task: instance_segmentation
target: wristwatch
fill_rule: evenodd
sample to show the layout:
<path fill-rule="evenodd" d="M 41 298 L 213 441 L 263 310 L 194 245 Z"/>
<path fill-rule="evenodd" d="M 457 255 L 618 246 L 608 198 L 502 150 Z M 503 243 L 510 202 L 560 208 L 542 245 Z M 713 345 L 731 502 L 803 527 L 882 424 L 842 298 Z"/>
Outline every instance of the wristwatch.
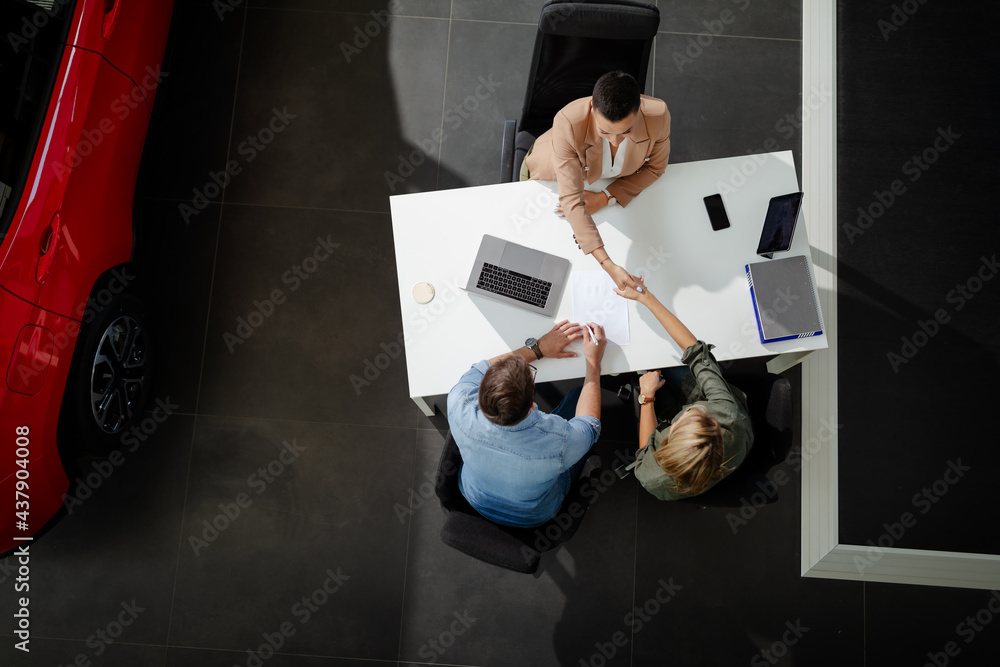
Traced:
<path fill-rule="evenodd" d="M 606 188 L 602 190 L 608 199 L 608 205 L 613 206 L 617 204 L 617 200 Z"/>
<path fill-rule="evenodd" d="M 536 360 L 541 359 L 543 355 L 537 341 L 534 337 L 529 337 L 525 342 L 525 346 L 529 348 L 534 352 L 536 356 Z"/>
<path fill-rule="evenodd" d="M 647 397 L 643 394 L 640 394 L 638 398 L 638 403 L 641 405 L 654 402 L 655 398 L 654 396 Z"/>

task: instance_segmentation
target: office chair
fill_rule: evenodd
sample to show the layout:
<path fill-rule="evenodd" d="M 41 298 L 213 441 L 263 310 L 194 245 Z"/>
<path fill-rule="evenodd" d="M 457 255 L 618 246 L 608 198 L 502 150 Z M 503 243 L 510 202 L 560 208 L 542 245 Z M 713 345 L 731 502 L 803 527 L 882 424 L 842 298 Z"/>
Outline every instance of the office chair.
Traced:
<path fill-rule="evenodd" d="M 678 501 L 697 505 L 701 507 L 740 507 L 745 500 L 756 506 L 775 502 L 779 498 L 780 489 L 765 476 L 768 470 L 786 457 L 792 443 L 793 414 L 792 391 L 789 381 L 776 375 L 764 374 L 734 374 L 727 376 L 727 381 L 744 391 L 747 397 L 748 407 L 754 431 L 754 443 L 742 465 L 710 489 L 700 495 Z"/>
<path fill-rule="evenodd" d="M 787 379 L 765 372 L 749 373 L 726 373 L 726 380 L 746 394 L 749 414 L 754 432 L 754 444 L 741 466 L 703 494 L 674 501 L 699 506 L 703 509 L 707 507 L 740 507 L 745 499 L 755 505 L 770 504 L 778 500 L 778 487 L 767 479 L 766 473 L 787 456 L 792 444 L 793 404 L 791 385 Z M 657 395 L 657 402 L 665 408 L 657 412 L 657 420 L 672 418 L 685 402 L 682 395 L 668 384 Z M 631 401 L 637 422 L 640 408 L 637 399 L 639 392 L 638 382 L 634 380 L 619 389 L 619 395 Z"/>
<path fill-rule="evenodd" d="M 579 494 L 581 485 L 587 478 L 575 481 L 556 517 L 540 526 L 532 528 L 515 528 L 498 525 L 479 514 L 463 497 L 458 486 L 458 478 L 462 463 L 461 453 L 450 432 L 439 463 L 436 491 L 442 507 L 447 516 L 440 536 L 444 543 L 481 561 L 520 573 L 533 574 L 538 570 L 541 553 L 553 550 L 569 540 L 575 533 L 585 515 L 589 502 Z M 568 510 L 574 502 L 579 504 L 572 513 Z"/>
<path fill-rule="evenodd" d="M 597 79 L 609 71 L 622 70 L 636 77 L 640 90 L 645 90 L 646 77 L 653 41 L 659 25 L 659 11 L 655 5 L 637 0 L 549 0 L 542 6 L 520 121 L 505 120 L 501 160 L 500 183 L 517 180 L 524 157 L 536 138 L 551 127 L 556 113 L 573 100 L 591 95 Z"/>

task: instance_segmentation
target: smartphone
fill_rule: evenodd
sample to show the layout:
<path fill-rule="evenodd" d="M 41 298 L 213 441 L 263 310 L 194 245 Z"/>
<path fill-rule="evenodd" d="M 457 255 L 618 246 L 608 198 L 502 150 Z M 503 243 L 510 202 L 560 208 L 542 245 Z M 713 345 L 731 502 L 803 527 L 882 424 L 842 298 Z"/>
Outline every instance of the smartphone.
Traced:
<path fill-rule="evenodd" d="M 704 197 L 705 204 L 713 230 L 717 231 L 731 227 L 720 193 Z"/>

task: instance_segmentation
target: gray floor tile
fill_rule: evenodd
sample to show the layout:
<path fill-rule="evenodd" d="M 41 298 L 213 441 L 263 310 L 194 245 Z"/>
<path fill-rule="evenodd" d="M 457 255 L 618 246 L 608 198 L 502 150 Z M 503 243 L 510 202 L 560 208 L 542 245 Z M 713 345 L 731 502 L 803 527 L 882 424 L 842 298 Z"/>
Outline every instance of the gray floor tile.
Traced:
<path fill-rule="evenodd" d="M 1000 646 L 1000 634 L 995 626 L 996 615 L 1000 605 L 997 592 L 946 588 L 869 583 L 865 585 L 866 614 L 865 619 L 869 664 L 876 663 L 969 665 L 990 664 Z"/>
<path fill-rule="evenodd" d="M 158 199 L 149 199 L 140 203 L 138 217 L 142 229 L 140 245 L 136 253 L 137 274 L 143 299 L 151 316 L 155 359 L 153 396 L 167 396 L 190 412 L 194 412 L 197 400 L 220 215 L 220 205 L 210 204 L 186 221 L 181 202 Z"/>
<path fill-rule="evenodd" d="M 320 11 L 342 13 L 360 13 L 369 15 L 369 20 L 375 20 L 378 25 L 387 21 L 386 12 L 389 16 L 389 21 L 398 16 L 448 18 L 452 0 L 249 0 L 250 7 L 261 8 Z M 370 30 L 375 31 L 373 26 Z"/>
<path fill-rule="evenodd" d="M 397 18 L 354 51 L 345 51 L 336 45 L 353 43 L 354 29 L 364 24 L 364 15 L 300 12 L 254 9 L 248 15 L 230 160 L 238 164 L 240 172 L 226 191 L 227 202 L 387 211 L 389 194 L 433 188 L 437 172 L 436 160 L 425 160 L 416 143 L 441 118 L 448 23 L 429 19 Z M 386 178 L 386 174 L 402 175 L 403 184 Z M 417 150 L 416 166 L 409 158 Z"/>
<path fill-rule="evenodd" d="M 840 3 L 838 21 L 838 108 L 839 112 L 838 141 L 851 144 L 905 144 L 924 139 L 926 125 L 931 132 L 940 124 L 954 124 L 959 133 L 975 135 L 973 143 L 994 154 L 1000 144 L 989 110 L 994 101 L 990 87 L 980 85 L 989 65 L 1000 57 L 1000 49 L 989 40 L 968 41 L 969 16 L 965 8 L 956 4 L 918 5 L 920 11 L 908 12 L 890 2 L 871 3 Z M 978 7 L 977 20 L 986 25 L 1000 18 L 1000 9 L 992 5 Z M 966 48 L 956 49 L 954 44 L 964 44 Z"/>
<path fill-rule="evenodd" d="M 859 664 L 863 654 L 863 627 L 859 615 L 864 606 L 860 583 L 801 579 L 798 536 L 800 517 L 800 458 L 795 450 L 771 467 L 765 478 L 725 505 L 700 508 L 697 500 L 666 504 L 645 493 L 640 493 L 637 538 L 637 570 L 634 605 L 641 610 L 633 624 L 633 665 L 651 665 L 669 654 L 683 664 L 768 664 L 768 657 L 803 664 Z M 662 591 L 674 583 L 677 596 L 664 604 Z M 733 485 L 743 468 L 719 484 Z M 756 441 L 750 457 L 760 455 L 763 443 Z M 712 621 L 692 624 L 684 620 L 694 617 Z"/>
<path fill-rule="evenodd" d="M 405 361 L 399 340 L 402 331 L 390 227 L 387 215 L 226 205 L 215 278 L 199 410 L 204 414 L 412 426 L 416 407 L 408 398 Z"/>
<path fill-rule="evenodd" d="M 237 7 L 221 22 L 211 3 L 176 3 L 163 70 L 165 74 L 157 91 L 153 117 L 148 134 L 141 185 L 145 196 L 174 198 L 201 205 L 204 200 L 221 201 L 222 195 L 219 183 L 225 181 L 226 164 L 244 25 L 244 7 Z"/>
<path fill-rule="evenodd" d="M 876 544 L 903 548 L 999 554 L 1000 544 L 994 531 L 982 531 L 980 514 L 970 510 L 992 501 L 988 483 L 1000 464 L 996 448 L 976 446 L 991 439 L 987 424 L 979 420 L 953 420 L 946 416 L 959 408 L 972 414 L 989 414 L 993 409 L 992 378 L 1000 369 L 995 361 L 997 350 L 977 350 L 974 342 L 948 342 L 943 335 L 920 347 L 906 348 L 899 339 L 879 341 L 841 338 L 840 403 L 840 540 L 847 544 Z M 966 355 L 978 358 L 975 364 L 954 363 Z M 908 332 L 907 338 L 923 342 L 918 329 Z"/>
<path fill-rule="evenodd" d="M 519 118 L 523 104 L 536 30 L 527 26 L 496 23 L 455 22 L 452 28 L 449 55 L 449 73 L 442 130 L 444 135 L 441 145 L 441 163 L 444 168 L 438 182 L 440 189 L 498 183 L 504 120 Z M 505 44 L 513 56 L 498 61 L 490 51 L 483 49 L 483 44 Z"/>
<path fill-rule="evenodd" d="M 359 660 L 298 656 L 280 653 L 280 649 L 272 654 L 268 650 L 271 644 L 281 644 L 284 649 L 284 641 L 272 636 L 273 641 L 269 643 L 264 641 L 250 651 L 237 652 L 214 649 L 210 650 L 181 648 L 167 648 L 166 667 L 230 667 L 237 665 L 255 664 L 255 659 L 270 667 L 396 667 L 396 661 Z"/>
<path fill-rule="evenodd" d="M 574 538 L 558 551 L 544 554 L 538 577 L 514 573 L 480 562 L 441 543 L 439 534 L 444 518 L 431 484 L 421 494 L 418 483 L 434 477 L 445 436 L 433 431 L 418 431 L 418 462 L 414 483 L 420 505 L 412 501 L 411 529 L 400 659 L 478 665 L 541 664 L 577 664 L 577 658 L 589 656 L 593 636 L 606 629 L 611 636 L 629 609 L 633 565 L 635 480 L 614 481 L 593 490 L 595 499 Z M 475 618 L 443 653 L 437 650 L 442 635 L 450 632 L 456 615 Z"/>
<path fill-rule="evenodd" d="M 408 525 L 398 519 L 393 505 L 404 496 L 413 476 L 413 430 L 238 419 L 198 419 L 186 506 L 170 640 L 173 645 L 247 651 L 267 641 L 268 633 L 280 632 L 285 638 L 282 653 L 395 660 L 397 633 L 401 608 Z"/>
<path fill-rule="evenodd" d="M 543 0 L 511 0 L 504 2 L 492 2 L 488 0 L 460 0 L 453 3 L 452 18 L 459 20 L 468 20 L 525 23 L 537 25 L 542 5 L 544 4 Z"/>
<path fill-rule="evenodd" d="M 671 162 L 683 162 L 753 153 L 793 150 L 800 165 L 800 120 L 803 106 L 826 104 L 830 98 L 819 95 L 802 100 L 800 93 L 800 43 L 791 41 L 727 38 L 717 38 L 690 62 L 675 63 L 674 54 L 683 54 L 686 48 L 686 37 L 661 33 L 657 35 L 654 96 L 665 100 L 671 113 Z"/>
<path fill-rule="evenodd" d="M 91 642 L 72 640 L 63 640 L 32 637 L 29 643 L 30 653 L 25 653 L 12 647 L 14 640 L 7 641 L 6 636 L 0 644 L 0 658 L 7 667 L 35 667 L 46 665 L 98 664 L 109 667 L 162 667 L 166 651 L 165 647 L 129 645 L 113 640 L 109 643 L 95 637 Z M 124 632 L 121 641 L 126 641 Z"/>
<path fill-rule="evenodd" d="M 782 0 L 778 2 L 758 3 L 747 0 L 659 0 L 657 4 L 661 14 L 660 30 L 666 32 L 691 33 L 705 42 L 709 36 L 722 35 L 790 39 L 801 39 L 801 3 L 795 0 Z"/>
<path fill-rule="evenodd" d="M 64 505 L 68 513 L 41 538 L 30 545 L 30 615 L 32 636 L 85 641 L 95 636 L 88 649 L 52 645 L 51 649 L 68 661 L 81 651 L 94 660 L 99 631 L 117 634 L 120 642 L 163 645 L 166 640 L 188 463 L 190 454 L 193 418 L 182 414 L 167 414 L 168 408 L 179 411 L 185 408 L 165 405 L 156 416 L 150 415 L 137 425 L 139 432 L 127 434 L 121 451 L 104 458 L 81 459 Z M 0 562 L 0 573 L 12 593 L 16 558 L 12 555 Z M 14 612 L 17 599 L 13 594 L 0 597 L 0 608 L 8 619 Z"/>
<path fill-rule="evenodd" d="M 910 141 L 878 146 L 848 144 L 841 147 L 842 190 L 838 200 L 838 260 L 848 269 L 840 281 L 869 293 L 881 295 L 880 300 L 905 312 L 904 303 L 910 303 L 923 314 L 944 309 L 954 321 L 950 325 L 983 342 L 995 338 L 997 319 L 989 315 L 1000 306 L 1000 293 L 993 280 L 1000 268 L 993 258 L 1000 249 L 1000 239 L 992 227 L 981 222 L 990 216 L 990 202 L 977 194 L 990 189 L 989 154 L 961 138 L 944 153 L 937 153 L 932 141 L 940 136 L 934 126 L 924 126 L 922 143 Z M 923 155 L 934 156 L 934 162 L 925 171 L 916 165 Z M 918 223 L 925 216 L 934 223 Z"/>

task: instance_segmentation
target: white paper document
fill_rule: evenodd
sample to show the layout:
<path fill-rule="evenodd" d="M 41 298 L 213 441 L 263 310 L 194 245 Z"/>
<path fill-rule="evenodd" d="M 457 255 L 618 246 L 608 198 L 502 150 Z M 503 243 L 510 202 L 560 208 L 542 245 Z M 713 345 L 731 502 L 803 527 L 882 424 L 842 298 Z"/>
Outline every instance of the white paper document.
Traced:
<path fill-rule="evenodd" d="M 619 296 L 613 291 L 615 284 L 611 277 L 604 271 L 572 271 L 573 313 L 574 321 L 581 324 L 592 322 L 603 325 L 608 342 L 621 346 L 630 345 L 630 335 L 627 299 Z"/>

